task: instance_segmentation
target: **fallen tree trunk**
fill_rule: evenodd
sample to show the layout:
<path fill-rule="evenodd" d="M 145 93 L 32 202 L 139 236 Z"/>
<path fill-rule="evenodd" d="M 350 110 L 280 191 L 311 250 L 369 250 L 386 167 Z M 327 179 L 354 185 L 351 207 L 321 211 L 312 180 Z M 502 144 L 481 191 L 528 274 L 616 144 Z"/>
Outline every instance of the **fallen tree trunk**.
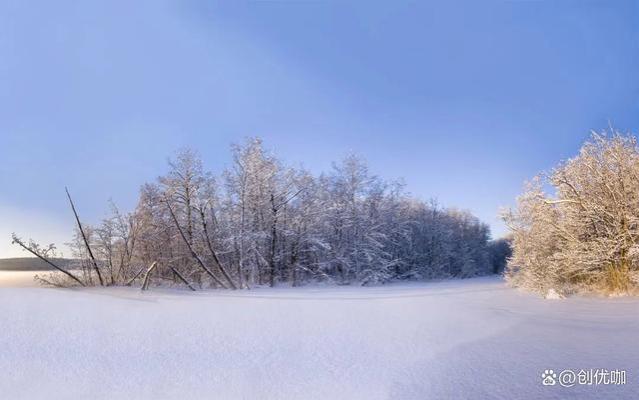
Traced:
<path fill-rule="evenodd" d="M 157 262 L 153 262 L 146 272 L 141 290 L 147 290 L 150 282 L 150 275 L 157 265 Z"/>
<path fill-rule="evenodd" d="M 195 291 L 197 291 L 196 290 L 174 267 L 170 266 L 169 267 L 180 280 L 189 287 L 190 290 Z"/>
<path fill-rule="evenodd" d="M 46 258 L 39 254 L 28 246 L 23 243 L 17 236 L 13 235 L 12 242 L 15 244 L 17 244 L 35 256 L 56 269 L 61 272 L 65 274 L 71 278 L 82 286 L 86 286 L 81 280 L 74 275 L 68 271 L 58 266 Z"/>
<path fill-rule="evenodd" d="M 144 267 L 142 267 L 125 285 L 127 286 L 131 286 L 134 281 L 139 277 L 144 269 Z"/>

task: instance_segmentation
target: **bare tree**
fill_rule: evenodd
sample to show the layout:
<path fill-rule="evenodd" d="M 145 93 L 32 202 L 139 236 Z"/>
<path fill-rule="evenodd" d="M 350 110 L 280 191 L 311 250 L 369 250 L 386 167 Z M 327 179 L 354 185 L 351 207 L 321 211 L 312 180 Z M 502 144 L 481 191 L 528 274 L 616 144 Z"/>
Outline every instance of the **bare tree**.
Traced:
<path fill-rule="evenodd" d="M 90 258 L 93 265 L 95 271 L 97 275 L 101 286 L 104 286 L 104 282 L 99 268 L 84 230 L 81 223 L 68 189 L 69 188 L 64 187 L 70 204 L 76 220 L 78 228 L 80 232 Z"/>
<path fill-rule="evenodd" d="M 31 241 L 28 245 L 22 240 L 14 234 L 12 234 L 12 243 L 18 245 L 30 253 L 46 263 L 57 270 L 61 272 L 82 286 L 86 286 L 80 279 L 70 272 L 54 263 L 50 260 L 48 256 L 55 248 L 53 245 L 49 245 L 49 247 L 43 249 L 38 245 L 35 242 Z"/>

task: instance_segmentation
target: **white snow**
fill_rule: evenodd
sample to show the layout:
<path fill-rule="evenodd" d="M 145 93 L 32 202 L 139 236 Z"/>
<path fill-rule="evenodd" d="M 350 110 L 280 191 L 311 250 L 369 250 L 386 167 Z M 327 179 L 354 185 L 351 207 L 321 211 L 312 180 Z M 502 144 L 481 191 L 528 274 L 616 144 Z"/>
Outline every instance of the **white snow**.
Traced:
<path fill-rule="evenodd" d="M 569 298 L 553 302 L 508 288 L 496 277 L 465 280 L 375 287 L 304 288 L 258 289 L 241 292 L 222 291 L 196 292 L 154 289 L 145 293 L 133 288 L 85 289 L 0 288 L 0 397 L 4 399 L 470 399 L 598 399 L 602 398 L 633 399 L 639 396 L 639 298 Z M 627 370 L 626 386 L 541 386 L 541 373 L 548 368 L 558 371 L 568 368 L 576 370 L 595 368 Z"/>
<path fill-rule="evenodd" d="M 552 288 L 550 289 L 549 289 L 544 297 L 549 300 L 559 300 L 564 298 L 566 296 L 564 296 L 556 291 L 556 290 Z"/>

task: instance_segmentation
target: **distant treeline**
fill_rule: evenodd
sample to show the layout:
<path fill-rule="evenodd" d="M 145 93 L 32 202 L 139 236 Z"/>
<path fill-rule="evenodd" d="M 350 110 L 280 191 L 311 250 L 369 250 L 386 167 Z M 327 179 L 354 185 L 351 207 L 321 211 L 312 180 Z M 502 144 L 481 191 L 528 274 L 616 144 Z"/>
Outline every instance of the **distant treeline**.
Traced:
<path fill-rule="evenodd" d="M 25 257 L 21 258 L 10 258 L 0 259 L 0 270 L 11 271 L 41 271 L 54 270 L 54 268 L 45 262 L 35 257 Z M 62 267 L 67 267 L 72 264 L 73 260 L 61 258 L 53 258 L 52 260 L 56 265 L 60 265 Z"/>

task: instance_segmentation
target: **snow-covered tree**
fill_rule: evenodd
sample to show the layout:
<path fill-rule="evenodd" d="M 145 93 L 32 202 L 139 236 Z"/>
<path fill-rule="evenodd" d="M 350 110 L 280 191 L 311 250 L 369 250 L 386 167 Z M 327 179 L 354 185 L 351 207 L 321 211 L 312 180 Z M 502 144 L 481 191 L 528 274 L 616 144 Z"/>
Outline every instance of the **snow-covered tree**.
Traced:
<path fill-rule="evenodd" d="M 513 232 L 513 254 L 508 264 L 507 276 L 513 284 L 544 294 L 552 290 L 562 293 L 577 291 L 598 291 L 624 293 L 636 288 L 638 283 L 639 257 L 639 153 L 636 140 L 633 136 L 616 133 L 610 135 L 594 133 L 583 146 L 577 156 L 562 163 L 549 174 L 538 177 L 528 184 L 524 192 L 519 198 L 517 208 L 508 212 L 503 216 Z M 552 188 L 551 193 L 546 193 L 545 188 Z"/>
<path fill-rule="evenodd" d="M 488 253 L 489 228 L 467 212 L 442 208 L 433 201 L 426 203 L 408 195 L 400 183 L 387 181 L 371 173 L 363 159 L 352 155 L 335 164 L 330 172 L 316 176 L 305 170 L 287 166 L 264 147 L 260 139 L 253 138 L 232 147 L 232 164 L 217 178 L 205 169 L 196 151 L 180 150 L 168 164 L 168 171 L 154 182 L 142 185 L 137 207 L 132 214 L 121 215 L 114 207 L 112 215 L 95 227 L 85 224 L 74 240 L 77 258 L 81 260 L 83 284 L 93 285 L 103 277 L 109 285 L 141 283 L 145 289 L 153 285 L 186 285 L 193 290 L 197 287 L 239 288 L 286 283 L 297 286 L 309 281 L 322 281 L 340 284 L 377 284 L 396 279 L 427 279 L 449 277 L 468 277 L 488 273 L 492 270 Z"/>

